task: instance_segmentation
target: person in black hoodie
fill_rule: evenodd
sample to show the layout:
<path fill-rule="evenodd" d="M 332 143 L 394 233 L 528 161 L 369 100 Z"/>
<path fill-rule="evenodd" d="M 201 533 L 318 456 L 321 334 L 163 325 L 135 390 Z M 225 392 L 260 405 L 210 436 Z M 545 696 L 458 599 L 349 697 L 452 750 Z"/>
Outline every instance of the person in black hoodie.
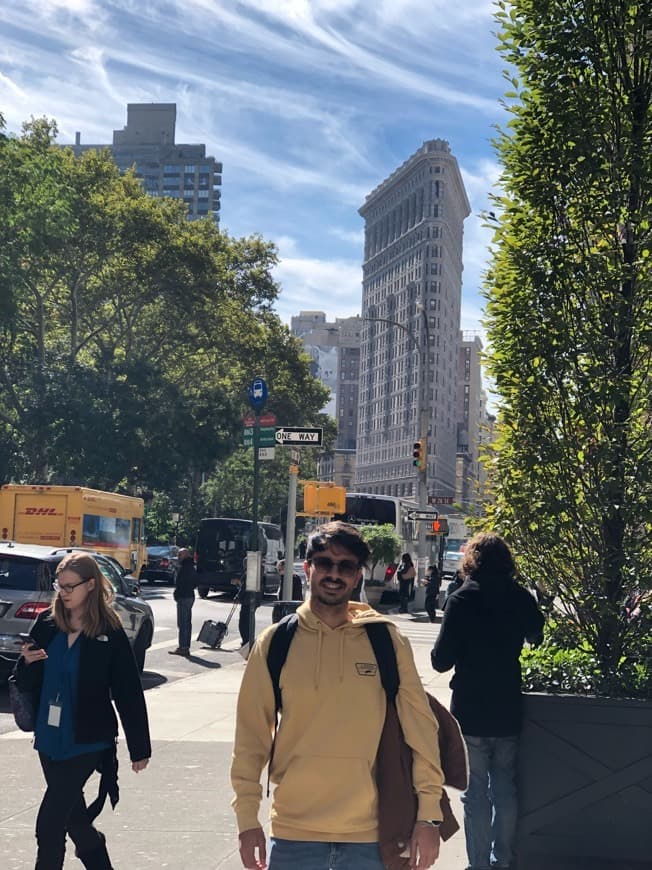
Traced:
<path fill-rule="evenodd" d="M 466 548 L 461 568 L 466 582 L 448 599 L 439 635 L 430 657 L 434 669 L 443 673 L 453 667 L 451 712 L 458 719 L 467 744 L 470 772 L 469 786 L 462 796 L 469 870 L 510 867 L 517 821 L 516 760 L 522 717 L 520 653 L 525 640 L 536 645 L 542 641 L 544 619 L 532 595 L 515 581 L 516 570 L 513 556 L 507 544 L 496 534 L 484 533 L 474 536 Z"/>
<path fill-rule="evenodd" d="M 32 694 L 35 712 L 35 745 L 47 785 L 36 821 L 37 857 L 36 870 L 62 870 L 67 833 L 75 843 L 77 856 L 88 870 L 112 870 L 104 835 L 92 825 L 108 795 L 114 808 L 118 799 L 116 741 L 119 728 L 112 701 L 117 707 L 135 773 L 146 769 L 151 751 L 146 704 L 134 656 L 117 614 L 111 607 L 112 590 L 94 558 L 86 553 L 73 553 L 62 560 L 56 571 L 55 594 L 50 609 L 41 614 L 30 632 L 31 640 L 23 645 L 15 673 L 18 689 Z M 87 808 L 82 789 L 95 769 L 101 773 L 99 797 Z"/>
<path fill-rule="evenodd" d="M 193 560 L 190 550 L 186 548 L 181 548 L 178 555 L 179 565 L 175 579 L 174 599 L 176 603 L 178 634 L 178 645 L 176 649 L 168 652 L 172 655 L 189 656 L 192 631 L 192 610 L 195 598 L 195 589 L 197 585 L 196 574 Z"/>

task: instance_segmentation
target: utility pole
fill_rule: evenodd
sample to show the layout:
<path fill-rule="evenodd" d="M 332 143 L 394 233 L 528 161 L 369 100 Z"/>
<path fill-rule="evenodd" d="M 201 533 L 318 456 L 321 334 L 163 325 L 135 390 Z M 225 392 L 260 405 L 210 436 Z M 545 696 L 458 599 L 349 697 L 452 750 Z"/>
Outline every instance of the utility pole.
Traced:
<path fill-rule="evenodd" d="M 424 512 L 428 506 L 428 458 L 430 446 L 428 440 L 430 425 L 430 410 L 429 387 L 427 374 L 429 367 L 429 329 L 426 311 L 422 306 L 418 306 L 423 318 L 422 340 L 420 345 L 419 362 L 419 414 L 418 418 L 419 422 L 420 437 L 424 444 L 424 460 L 423 467 L 417 468 L 417 484 L 419 507 Z M 427 569 L 426 538 L 426 526 L 421 521 L 418 525 L 418 557 L 419 569 L 416 574 L 418 578 L 424 577 Z"/>
<path fill-rule="evenodd" d="M 299 469 L 293 458 L 289 471 L 288 501 L 286 523 L 285 564 L 284 575 L 282 579 L 282 600 L 287 601 L 292 600 L 292 583 L 294 552 L 297 486 Z"/>

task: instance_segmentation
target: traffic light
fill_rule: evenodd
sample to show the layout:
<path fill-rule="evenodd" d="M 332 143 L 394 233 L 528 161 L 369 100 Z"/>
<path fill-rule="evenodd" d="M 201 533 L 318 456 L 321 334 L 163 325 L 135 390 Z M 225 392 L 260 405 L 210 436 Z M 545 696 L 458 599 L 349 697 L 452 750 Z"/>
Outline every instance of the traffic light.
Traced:
<path fill-rule="evenodd" d="M 439 518 L 432 521 L 432 534 L 445 536 L 449 534 L 449 530 L 448 519 Z"/>
<path fill-rule="evenodd" d="M 426 467 L 426 439 L 423 438 L 413 443 L 413 466 L 424 472 Z"/>

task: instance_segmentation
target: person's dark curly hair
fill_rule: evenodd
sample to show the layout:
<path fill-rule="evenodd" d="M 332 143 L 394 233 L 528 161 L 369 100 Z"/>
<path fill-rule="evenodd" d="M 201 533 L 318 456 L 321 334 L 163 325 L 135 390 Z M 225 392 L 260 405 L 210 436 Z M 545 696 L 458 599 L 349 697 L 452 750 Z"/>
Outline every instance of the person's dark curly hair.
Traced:
<path fill-rule="evenodd" d="M 341 521 L 332 521 L 321 526 L 309 537 L 306 552 L 306 560 L 310 561 L 315 554 L 324 550 L 332 543 L 347 549 L 355 556 L 360 566 L 363 567 L 367 565 L 370 557 L 370 550 L 368 544 L 361 536 L 357 528 Z"/>
<path fill-rule="evenodd" d="M 467 544 L 465 548 L 461 566 L 461 570 L 464 576 L 477 581 L 481 581 L 486 577 L 513 579 L 516 573 L 516 568 L 512 552 L 504 540 L 495 533 L 478 533 Z"/>

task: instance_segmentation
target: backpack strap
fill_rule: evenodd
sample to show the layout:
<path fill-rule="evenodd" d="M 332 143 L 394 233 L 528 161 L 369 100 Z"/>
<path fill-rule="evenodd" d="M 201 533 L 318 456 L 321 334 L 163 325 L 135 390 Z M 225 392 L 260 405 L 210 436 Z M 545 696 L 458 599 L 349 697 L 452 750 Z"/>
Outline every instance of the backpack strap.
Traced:
<path fill-rule="evenodd" d="M 286 660 L 290 645 L 298 627 L 298 617 L 296 613 L 290 613 L 279 621 L 271 639 L 267 655 L 267 664 L 272 684 L 274 694 L 275 710 L 274 715 L 275 719 L 273 736 L 268 765 L 267 788 L 267 797 L 270 793 L 270 774 L 272 765 L 279 722 L 279 713 L 282 709 L 282 696 L 280 686 L 280 675 Z"/>
<path fill-rule="evenodd" d="M 388 625 L 382 622 L 376 623 L 366 623 L 365 628 L 378 665 L 382 684 L 389 702 L 395 701 L 398 692 L 400 681 L 395 650 Z"/>

